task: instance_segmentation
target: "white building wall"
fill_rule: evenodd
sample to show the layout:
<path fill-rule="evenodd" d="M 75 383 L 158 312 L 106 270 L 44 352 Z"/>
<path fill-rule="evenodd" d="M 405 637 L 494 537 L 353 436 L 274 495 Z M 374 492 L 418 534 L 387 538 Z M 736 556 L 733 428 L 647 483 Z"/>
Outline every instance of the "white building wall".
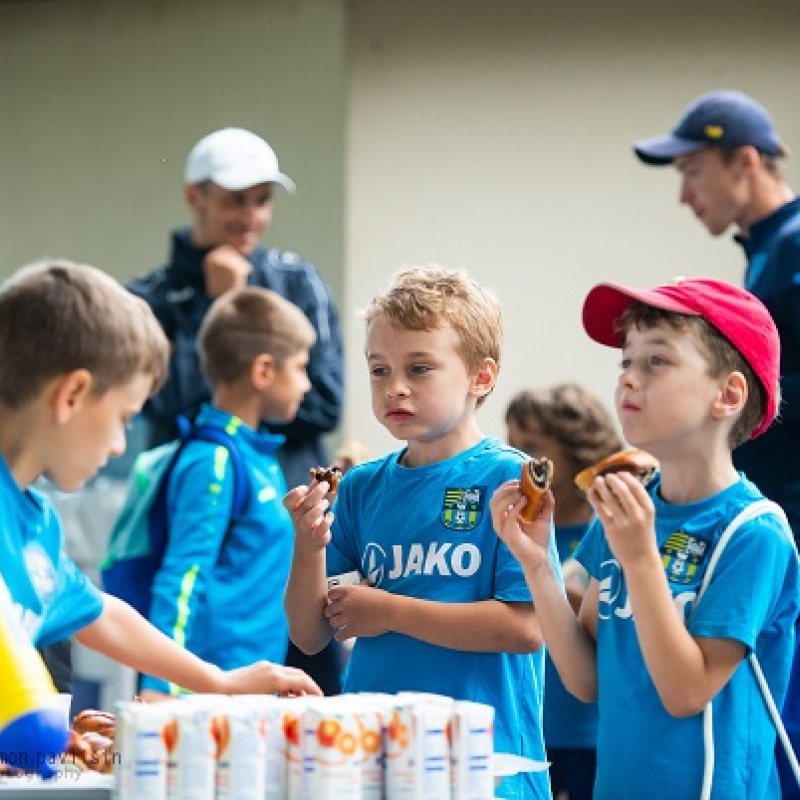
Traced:
<path fill-rule="evenodd" d="M 589 342 L 580 324 L 583 297 L 593 284 L 607 279 L 648 286 L 678 275 L 707 275 L 739 282 L 743 256 L 729 236 L 715 242 L 677 200 L 678 180 L 672 169 L 648 169 L 638 163 L 629 147 L 634 140 L 668 131 L 691 98 L 713 88 L 738 88 L 754 95 L 772 110 L 785 141 L 800 150 L 800 105 L 798 101 L 800 4 L 785 1 L 755 6 L 743 0 L 702 5 L 683 0 L 655 5 L 627 0 L 559 4 L 509 0 L 484 3 L 461 0 L 356 0 L 350 4 L 350 44 L 346 304 L 348 310 L 362 307 L 401 264 L 434 262 L 466 268 L 500 295 L 505 311 L 505 350 L 499 385 L 480 413 L 484 431 L 502 436 L 505 404 L 519 387 L 579 379 L 611 403 L 619 354 Z M 396 445 L 371 416 L 361 322 L 351 317 L 347 430 L 379 453 Z M 790 159 L 790 174 L 800 186 L 798 164 Z"/>

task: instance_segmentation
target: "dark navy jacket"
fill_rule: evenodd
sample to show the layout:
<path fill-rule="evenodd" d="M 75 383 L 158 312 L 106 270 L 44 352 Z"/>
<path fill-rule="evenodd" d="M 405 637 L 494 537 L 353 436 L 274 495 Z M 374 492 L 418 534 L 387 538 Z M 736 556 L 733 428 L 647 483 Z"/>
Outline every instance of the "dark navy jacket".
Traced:
<path fill-rule="evenodd" d="M 289 488 L 309 481 L 309 467 L 329 463 L 322 436 L 336 428 L 341 416 L 344 386 L 343 347 L 338 317 L 329 289 L 314 266 L 293 253 L 275 249 L 265 250 L 258 248 L 248 257 L 253 267 L 248 284 L 272 289 L 299 307 L 310 320 L 317 334 L 317 341 L 310 354 L 308 372 L 312 387 L 305 397 L 295 420 L 287 425 L 270 424 L 270 431 L 286 435 L 286 442 L 278 454 Z M 173 232 L 171 257 L 165 266 L 127 284 L 130 290 L 148 302 L 173 345 L 167 382 L 161 391 L 147 402 L 143 412 L 150 425 L 149 447 L 168 441 L 179 435 L 176 420 L 179 414 L 194 418 L 202 405 L 210 400 L 210 392 L 201 371 L 195 340 L 201 323 L 212 301 L 204 292 L 203 259 L 212 248 L 197 248 L 191 242 L 189 228 Z"/>
<path fill-rule="evenodd" d="M 781 339 L 781 377 L 782 403 L 779 417 L 763 435 L 742 445 L 734 451 L 734 462 L 767 496 L 780 504 L 786 512 L 796 540 L 800 540 L 800 198 L 796 198 L 752 226 L 748 237 L 736 236 L 746 253 L 748 265 L 745 277 L 745 287 L 765 303 L 775 322 Z"/>

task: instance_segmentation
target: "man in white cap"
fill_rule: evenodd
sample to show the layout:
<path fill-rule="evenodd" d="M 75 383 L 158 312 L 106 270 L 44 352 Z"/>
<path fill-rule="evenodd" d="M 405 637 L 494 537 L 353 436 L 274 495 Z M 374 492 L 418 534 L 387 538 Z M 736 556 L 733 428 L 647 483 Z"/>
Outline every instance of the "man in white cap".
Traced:
<path fill-rule="evenodd" d="M 289 488 L 309 481 L 309 468 L 330 463 L 322 438 L 339 424 L 342 409 L 344 384 L 343 348 L 338 317 L 329 289 L 314 266 L 291 252 L 258 246 L 272 221 L 274 194 L 279 190 L 294 192 L 294 182 L 280 170 L 275 152 L 260 136 L 240 128 L 223 128 L 204 137 L 189 151 L 184 174 L 184 196 L 192 218 L 191 227 L 174 230 L 168 264 L 128 284 L 128 288 L 150 304 L 173 346 L 168 379 L 163 389 L 146 404 L 143 415 L 148 424 L 147 446 L 152 446 L 177 438 L 179 415 L 192 419 L 211 395 L 201 371 L 195 340 L 200 325 L 214 298 L 232 288 L 248 284 L 271 288 L 302 309 L 314 327 L 318 338 L 310 354 L 308 373 L 311 385 L 294 422 L 284 426 L 270 424 L 270 429 L 287 437 L 278 454 Z M 302 667 L 312 673 L 327 695 L 339 691 L 339 650 L 336 645 L 316 658 L 316 667 L 292 647 L 290 663 L 302 657 Z"/>

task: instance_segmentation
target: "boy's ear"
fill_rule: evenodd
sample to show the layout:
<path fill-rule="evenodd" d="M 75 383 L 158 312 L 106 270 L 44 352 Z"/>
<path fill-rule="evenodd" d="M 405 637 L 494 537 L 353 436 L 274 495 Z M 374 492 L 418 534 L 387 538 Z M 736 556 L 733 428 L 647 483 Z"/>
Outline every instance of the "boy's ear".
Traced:
<path fill-rule="evenodd" d="M 725 418 L 738 413 L 743 409 L 748 397 L 748 388 L 746 379 L 742 373 L 738 371 L 730 372 L 721 385 L 712 407 L 712 414 L 718 418 Z"/>
<path fill-rule="evenodd" d="M 478 369 L 472 377 L 472 394 L 477 398 L 481 398 L 487 396 L 494 388 L 499 372 L 498 366 L 493 358 L 485 357 Z"/>
<path fill-rule="evenodd" d="M 55 383 L 53 398 L 53 411 L 57 424 L 67 424 L 81 408 L 91 392 L 93 385 L 92 373 L 85 369 L 78 369 L 60 376 Z"/>
<path fill-rule="evenodd" d="M 259 391 L 269 388 L 274 379 L 277 368 L 274 357 L 269 354 L 261 354 L 254 359 L 251 365 L 250 372 L 250 379 L 254 388 Z"/>

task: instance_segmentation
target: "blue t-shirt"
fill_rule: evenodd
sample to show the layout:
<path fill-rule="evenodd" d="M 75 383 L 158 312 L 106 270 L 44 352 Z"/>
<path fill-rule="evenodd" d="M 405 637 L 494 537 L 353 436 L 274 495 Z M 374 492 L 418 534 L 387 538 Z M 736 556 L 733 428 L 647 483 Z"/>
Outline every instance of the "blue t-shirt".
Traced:
<path fill-rule="evenodd" d="M 332 540 L 327 549 L 327 573 L 333 575 L 357 569 L 375 586 L 387 592 L 438 602 L 463 603 L 494 599 L 507 602 L 531 602 L 531 597 L 520 565 L 493 530 L 488 501 L 498 486 L 510 479 L 519 478 L 523 455 L 490 437 L 449 460 L 411 469 L 398 464 L 402 451 L 352 469 L 341 481 L 335 505 Z M 426 691 L 489 704 L 495 708 L 495 750 L 544 760 L 541 720 L 543 653 L 521 654 L 457 651 L 391 632 L 378 637 L 358 637 L 350 658 L 345 681 L 345 691 Z M 550 798 L 548 775 L 540 773 L 503 780 L 498 796 Z"/>
<path fill-rule="evenodd" d="M 571 748 L 592 749 L 596 746 L 598 715 L 597 703 L 584 703 L 572 695 L 565 687 L 550 656 L 546 653 L 545 663 L 544 724 L 545 745 L 549 748 Z M 555 527 L 555 540 L 561 564 L 573 555 L 588 528 L 588 524 L 581 525 L 559 526 Z"/>
<path fill-rule="evenodd" d="M 2 457 L 0 457 L 0 570 L 24 627 L 34 644 L 43 646 L 64 640 L 96 620 L 103 611 L 103 596 L 80 571 L 75 564 L 63 551 L 63 535 L 60 521 L 50 500 L 35 489 L 21 490 Z"/>
<path fill-rule="evenodd" d="M 233 468 L 227 447 L 197 439 L 190 440 L 184 447 L 171 474 L 168 487 L 168 542 L 163 562 L 153 581 L 150 620 L 155 626 L 200 658 L 227 670 L 245 666 L 261 659 L 283 664 L 288 644 L 288 623 L 282 603 L 291 564 L 294 534 L 290 517 L 282 502 L 287 488 L 275 454 L 284 437 L 251 430 L 230 413 L 206 405 L 195 423 L 225 429 L 235 440 L 250 482 L 250 501 L 238 520 L 231 525 L 234 487 Z M 146 675 L 142 682 L 143 687 L 169 692 L 168 683 Z"/>
<path fill-rule="evenodd" d="M 641 653 L 624 576 L 606 541 L 600 523 L 594 524 L 575 555 L 600 585 L 597 627 L 597 656 L 599 707 L 597 800 L 637 800 L 647 792 L 661 800 L 699 798 L 704 764 L 703 714 L 681 719 L 669 715 L 661 703 Z M 794 646 L 794 627 L 800 603 L 797 555 L 785 524 L 773 514 L 758 517 L 740 527 L 723 551 L 704 596 L 692 615 L 688 628 L 694 637 L 732 638 L 755 651 L 778 708 L 784 700 Z M 715 761 L 712 797 L 721 800 L 779 798 L 774 752 L 775 731 L 748 661 L 744 660 L 713 701 L 713 748 Z M 685 505 L 666 504 L 659 497 L 659 478 L 649 488 L 656 510 L 656 536 L 673 599 L 682 617 L 687 619 L 719 536 L 740 510 L 763 496 L 744 476 L 737 483 L 708 499 Z"/>

